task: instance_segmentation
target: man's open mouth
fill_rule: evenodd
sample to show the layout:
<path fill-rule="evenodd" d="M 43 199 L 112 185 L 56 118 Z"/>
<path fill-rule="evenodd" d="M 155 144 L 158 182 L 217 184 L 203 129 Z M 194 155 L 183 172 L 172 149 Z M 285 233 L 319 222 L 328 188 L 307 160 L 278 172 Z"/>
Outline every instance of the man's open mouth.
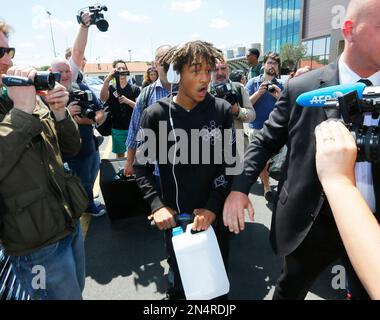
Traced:
<path fill-rule="evenodd" d="M 204 88 L 200 88 L 198 91 L 198 92 L 201 96 L 205 96 L 207 93 L 207 87 L 202 87 Z"/>

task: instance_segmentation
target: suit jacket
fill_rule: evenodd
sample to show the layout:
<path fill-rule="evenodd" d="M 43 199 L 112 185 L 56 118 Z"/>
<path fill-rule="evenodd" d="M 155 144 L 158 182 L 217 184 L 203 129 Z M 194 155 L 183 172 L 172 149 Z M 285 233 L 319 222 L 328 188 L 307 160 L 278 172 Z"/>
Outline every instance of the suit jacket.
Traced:
<path fill-rule="evenodd" d="M 300 94 L 320 88 L 339 84 L 338 61 L 323 68 L 307 73 L 300 77 L 292 79 L 285 87 L 282 95 L 261 132 L 248 148 L 245 158 L 245 169 L 243 175 L 235 177 L 232 190 L 248 193 L 251 186 L 257 179 L 270 157 L 280 150 L 282 146 L 286 144 L 288 148 L 288 152 L 279 187 L 279 194 L 273 210 L 271 233 L 270 237 L 273 249 L 279 255 L 287 255 L 293 252 L 304 240 L 321 210 L 330 210 L 317 175 L 315 159 L 316 150 L 315 135 L 315 127 L 325 120 L 332 118 L 340 118 L 339 110 L 307 108 L 302 108 L 296 104 L 296 99 Z M 380 213 L 379 207 L 380 203 L 380 172 L 378 164 L 373 166 L 377 207 L 377 212 Z M 363 124 L 363 117 L 355 120 Z"/>

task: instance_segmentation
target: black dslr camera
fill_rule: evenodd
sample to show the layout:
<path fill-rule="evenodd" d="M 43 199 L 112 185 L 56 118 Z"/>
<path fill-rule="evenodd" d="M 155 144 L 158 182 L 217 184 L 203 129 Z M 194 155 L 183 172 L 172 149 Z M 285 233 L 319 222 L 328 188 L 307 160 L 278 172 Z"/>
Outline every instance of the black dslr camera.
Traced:
<path fill-rule="evenodd" d="M 96 114 L 92 107 L 93 105 L 93 97 L 92 92 L 88 90 L 84 91 L 79 90 L 75 90 L 70 93 L 69 98 L 69 103 L 76 101 L 81 108 L 81 112 L 80 116 L 83 117 L 93 120 L 95 120 Z"/>
<path fill-rule="evenodd" d="M 336 99 L 328 99 L 326 102 L 326 107 L 339 108 L 344 122 L 355 138 L 358 149 L 358 157 L 357 162 L 369 162 L 379 164 L 380 162 L 380 126 L 373 126 L 355 125 L 355 119 L 361 118 L 363 114 L 368 113 L 372 114 L 373 119 L 378 119 L 380 115 L 380 87 L 366 87 L 363 92 L 363 99 L 359 98 L 357 91 L 349 93 L 338 98 L 338 102 Z"/>
<path fill-rule="evenodd" d="M 273 80 L 272 78 L 272 80 L 268 82 L 267 88 L 268 92 L 273 93 L 275 93 L 276 89 L 275 89 L 274 85 L 277 85 L 278 87 L 279 84 L 277 80 L 276 79 L 275 77 Z"/>
<path fill-rule="evenodd" d="M 237 95 L 233 90 L 232 85 L 229 83 L 222 83 L 220 84 L 214 85 L 212 89 L 212 94 L 216 97 L 223 99 L 230 103 L 231 105 L 235 105 L 238 101 L 238 99 Z"/>
<path fill-rule="evenodd" d="M 104 15 L 100 13 L 103 11 L 108 11 L 108 8 L 99 4 L 94 5 L 87 8 L 84 8 L 78 11 L 77 20 L 79 24 L 83 23 L 81 15 L 84 13 L 84 9 L 88 9 L 89 10 L 91 19 L 90 22 L 91 25 L 96 25 L 98 29 L 102 32 L 106 32 L 107 31 L 109 26 L 108 22 L 104 19 Z"/>

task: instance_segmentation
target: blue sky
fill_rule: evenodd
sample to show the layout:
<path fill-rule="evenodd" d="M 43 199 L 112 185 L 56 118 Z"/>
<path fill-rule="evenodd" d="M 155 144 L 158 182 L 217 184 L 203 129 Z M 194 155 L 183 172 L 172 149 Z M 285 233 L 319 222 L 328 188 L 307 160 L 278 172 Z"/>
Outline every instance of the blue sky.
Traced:
<path fill-rule="evenodd" d="M 155 48 L 162 44 L 178 44 L 185 41 L 199 39 L 212 42 L 219 48 L 224 49 L 239 45 L 248 46 L 252 43 L 263 43 L 264 13 L 264 0 L 239 0 L 235 1 L 201 0 L 163 0 L 159 1 L 147 0 L 104 0 L 100 2 L 108 7 L 108 11 L 104 13 L 106 20 L 111 24 L 107 33 L 101 33 L 95 26 L 91 27 L 86 53 L 89 62 L 109 62 L 117 58 L 123 58 L 129 60 L 128 50 L 131 50 L 132 60 L 151 60 Z M 53 51 L 47 10 L 51 12 L 51 18 L 56 50 L 59 56 L 63 56 L 66 48 L 72 45 L 79 26 L 76 21 L 77 10 L 93 4 L 97 1 L 69 0 L 64 1 L 50 0 L 10 0 L 6 6 L 2 6 L 0 16 L 13 26 L 15 32 L 11 35 L 10 46 L 16 47 L 15 64 L 39 66 L 50 63 L 53 57 Z"/>

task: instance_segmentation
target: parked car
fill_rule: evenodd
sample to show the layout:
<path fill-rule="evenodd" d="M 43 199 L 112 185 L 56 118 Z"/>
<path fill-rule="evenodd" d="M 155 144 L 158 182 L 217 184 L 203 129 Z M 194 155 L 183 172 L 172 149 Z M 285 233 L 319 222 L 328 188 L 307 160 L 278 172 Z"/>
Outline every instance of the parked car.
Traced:
<path fill-rule="evenodd" d="M 104 81 L 97 77 L 92 77 L 86 76 L 84 80 L 84 81 L 94 92 L 98 98 L 100 97 L 100 93 L 103 86 Z"/>

